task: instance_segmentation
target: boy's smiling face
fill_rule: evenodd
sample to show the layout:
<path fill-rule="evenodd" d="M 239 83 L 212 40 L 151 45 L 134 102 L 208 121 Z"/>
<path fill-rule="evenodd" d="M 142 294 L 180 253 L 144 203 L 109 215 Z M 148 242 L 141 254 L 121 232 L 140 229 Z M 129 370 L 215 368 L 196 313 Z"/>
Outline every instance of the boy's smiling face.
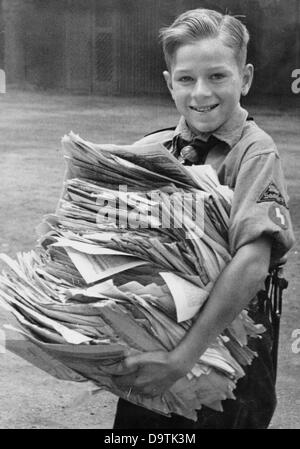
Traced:
<path fill-rule="evenodd" d="M 238 106 L 241 94 L 246 95 L 251 85 L 253 74 L 253 66 L 248 64 L 243 68 L 239 67 L 232 49 L 225 45 L 220 38 L 211 38 L 196 41 L 179 47 L 172 62 L 171 73 L 164 71 L 164 76 L 173 99 L 180 114 L 184 116 L 188 125 L 194 133 L 215 131 L 228 121 L 234 111 Z"/>

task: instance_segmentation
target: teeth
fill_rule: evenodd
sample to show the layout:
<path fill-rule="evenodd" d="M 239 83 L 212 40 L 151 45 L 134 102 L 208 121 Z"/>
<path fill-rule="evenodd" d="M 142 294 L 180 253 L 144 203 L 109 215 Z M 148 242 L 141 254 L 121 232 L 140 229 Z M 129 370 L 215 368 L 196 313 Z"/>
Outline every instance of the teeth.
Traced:
<path fill-rule="evenodd" d="M 194 110 L 198 112 L 206 112 L 211 110 L 215 108 L 218 105 L 214 105 L 210 106 L 201 108 L 192 107 L 190 107 Z"/>

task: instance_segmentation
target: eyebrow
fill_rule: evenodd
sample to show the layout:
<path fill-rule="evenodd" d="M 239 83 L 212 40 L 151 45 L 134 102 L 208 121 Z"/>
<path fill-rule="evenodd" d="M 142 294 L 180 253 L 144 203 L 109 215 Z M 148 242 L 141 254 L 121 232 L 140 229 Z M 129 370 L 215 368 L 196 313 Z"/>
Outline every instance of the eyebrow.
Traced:
<path fill-rule="evenodd" d="M 209 70 L 217 70 L 230 71 L 230 67 L 226 66 L 222 66 L 218 65 L 220 66 L 214 66 L 209 68 Z"/>
<path fill-rule="evenodd" d="M 221 66 L 219 65 L 217 66 L 213 66 L 208 68 L 209 71 L 213 71 L 217 70 L 222 71 L 230 71 L 230 67 L 225 66 Z M 181 69 L 175 69 L 174 72 L 178 74 L 189 72 L 193 71 L 193 68 L 183 68 Z"/>
<path fill-rule="evenodd" d="M 178 73 L 178 74 L 187 72 L 193 70 L 191 69 L 185 68 L 187 69 L 175 69 L 174 72 Z"/>

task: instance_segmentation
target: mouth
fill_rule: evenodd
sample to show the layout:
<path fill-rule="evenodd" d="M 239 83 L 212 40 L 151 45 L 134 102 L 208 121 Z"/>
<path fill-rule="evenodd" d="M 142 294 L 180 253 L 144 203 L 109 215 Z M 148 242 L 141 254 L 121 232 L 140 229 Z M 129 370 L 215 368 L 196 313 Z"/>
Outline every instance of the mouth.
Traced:
<path fill-rule="evenodd" d="M 199 107 L 190 106 L 190 110 L 191 108 L 192 110 L 200 113 L 204 113 L 209 112 L 216 108 L 219 104 L 215 104 L 207 106 Z"/>

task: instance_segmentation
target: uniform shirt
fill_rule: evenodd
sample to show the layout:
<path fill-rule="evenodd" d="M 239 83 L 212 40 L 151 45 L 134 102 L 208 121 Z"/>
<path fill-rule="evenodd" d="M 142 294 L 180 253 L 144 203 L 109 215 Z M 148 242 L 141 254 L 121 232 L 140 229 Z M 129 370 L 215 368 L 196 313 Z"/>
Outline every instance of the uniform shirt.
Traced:
<path fill-rule="evenodd" d="M 209 164 L 216 170 L 221 184 L 229 186 L 234 192 L 229 224 L 229 241 L 230 251 L 233 256 L 238 249 L 264 235 L 272 239 L 271 265 L 277 264 L 292 246 L 294 242 L 294 238 L 288 206 L 288 198 L 279 154 L 275 144 L 271 137 L 265 132 L 252 120 L 247 120 L 248 112 L 240 106 L 228 121 L 212 135 L 220 140 L 210 150 L 204 160 L 204 164 Z M 178 158 L 177 142 L 179 138 L 183 139 L 188 142 L 196 138 L 206 141 L 212 133 L 200 133 L 195 137 L 186 123 L 182 116 L 175 130 L 167 130 L 148 135 L 134 144 L 162 143 Z"/>
<path fill-rule="evenodd" d="M 210 164 L 216 170 L 221 184 L 225 184 L 234 190 L 229 229 L 229 239 L 232 255 L 242 246 L 256 239 L 263 234 L 270 235 L 273 241 L 272 250 L 273 262 L 289 250 L 294 240 L 288 208 L 288 201 L 278 152 L 272 139 L 251 120 L 247 120 L 247 112 L 240 107 L 227 123 L 212 135 L 220 140 L 208 153 L 204 160 L 206 164 Z M 128 429 L 132 428 L 149 429 L 214 429 L 254 429 L 267 428 L 271 420 L 276 404 L 275 387 L 271 354 L 272 340 L 269 332 L 264 332 L 260 338 L 250 339 L 248 343 L 250 348 L 258 354 L 250 366 L 244 366 L 246 375 L 240 379 L 234 392 L 236 397 L 235 401 L 229 400 L 223 401 L 223 413 L 218 412 L 204 406 L 198 412 L 197 423 L 176 415 L 168 418 L 120 399 L 118 405 L 114 429 Z M 175 130 L 168 130 L 152 134 L 140 140 L 135 144 L 162 143 L 178 158 L 177 142 L 180 137 L 187 142 L 197 139 L 208 140 L 210 134 L 202 133 L 194 137 L 182 116 Z M 269 329 L 268 317 L 261 313 L 255 306 L 249 313 L 255 322 L 264 324 Z"/>

